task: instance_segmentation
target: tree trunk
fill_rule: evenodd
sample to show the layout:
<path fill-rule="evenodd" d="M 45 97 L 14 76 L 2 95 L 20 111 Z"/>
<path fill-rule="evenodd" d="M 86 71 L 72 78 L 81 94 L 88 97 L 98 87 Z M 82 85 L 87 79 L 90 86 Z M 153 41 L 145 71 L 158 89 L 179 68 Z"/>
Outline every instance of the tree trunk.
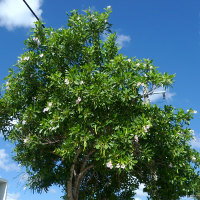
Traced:
<path fill-rule="evenodd" d="M 66 189 L 67 195 L 68 200 L 78 200 L 80 187 L 82 181 L 88 170 L 94 167 L 94 165 L 92 164 L 87 166 L 87 162 L 89 158 L 89 156 L 95 152 L 95 150 L 90 151 L 85 157 L 80 168 L 80 170 L 78 174 L 76 174 L 75 167 L 75 166 L 77 162 L 78 157 L 80 154 L 81 150 L 80 147 L 77 151 L 73 161 L 72 165 L 70 169 L 70 176 L 68 180 L 67 181 L 67 185 Z"/>

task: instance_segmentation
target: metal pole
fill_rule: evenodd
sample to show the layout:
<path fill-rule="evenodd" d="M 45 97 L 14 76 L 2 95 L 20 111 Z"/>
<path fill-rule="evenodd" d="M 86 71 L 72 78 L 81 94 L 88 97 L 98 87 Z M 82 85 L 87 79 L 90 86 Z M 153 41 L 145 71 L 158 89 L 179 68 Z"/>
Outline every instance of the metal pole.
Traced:
<path fill-rule="evenodd" d="M 149 93 L 148 88 L 145 84 L 143 87 L 144 103 L 147 104 L 149 104 L 150 103 L 149 98 Z"/>
<path fill-rule="evenodd" d="M 23 1 L 32 13 L 36 18 L 39 22 L 40 20 L 35 13 L 28 4 L 25 0 L 23 0 Z M 43 28 L 45 28 L 45 27 L 42 23 Z"/>

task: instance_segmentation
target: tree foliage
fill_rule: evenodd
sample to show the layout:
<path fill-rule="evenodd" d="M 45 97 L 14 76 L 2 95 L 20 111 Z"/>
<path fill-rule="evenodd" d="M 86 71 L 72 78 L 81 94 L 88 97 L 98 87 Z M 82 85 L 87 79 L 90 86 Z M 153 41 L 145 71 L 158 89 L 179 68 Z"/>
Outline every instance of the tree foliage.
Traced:
<path fill-rule="evenodd" d="M 0 103 L 0 129 L 6 139 L 12 141 L 15 145 L 15 160 L 26 168 L 28 175 L 27 185 L 34 191 L 40 192 L 49 188 L 53 184 L 63 187 L 65 194 L 64 198 L 69 200 L 86 199 L 134 199 L 134 192 L 141 182 L 145 184 L 145 190 L 151 199 L 178 199 L 182 196 L 199 193 L 199 167 L 200 157 L 198 152 L 191 147 L 190 142 L 193 137 L 189 124 L 193 116 L 193 109 L 186 112 L 182 109 L 176 109 L 172 106 L 166 105 L 162 108 L 156 105 L 145 103 L 143 97 L 151 94 L 157 88 L 162 87 L 166 88 L 172 85 L 174 76 L 167 73 L 161 74 L 154 65 L 152 60 L 129 58 L 120 54 L 116 39 L 116 34 L 111 32 L 111 24 L 107 21 L 112 8 L 108 7 L 103 13 L 86 10 L 84 15 L 75 10 L 69 14 L 67 28 L 58 29 L 48 28 L 43 28 L 40 22 L 36 23 L 33 33 L 25 42 L 26 48 L 24 54 L 19 58 L 15 68 L 11 70 L 2 89 Z M 143 89 L 150 92 L 142 94 Z"/>

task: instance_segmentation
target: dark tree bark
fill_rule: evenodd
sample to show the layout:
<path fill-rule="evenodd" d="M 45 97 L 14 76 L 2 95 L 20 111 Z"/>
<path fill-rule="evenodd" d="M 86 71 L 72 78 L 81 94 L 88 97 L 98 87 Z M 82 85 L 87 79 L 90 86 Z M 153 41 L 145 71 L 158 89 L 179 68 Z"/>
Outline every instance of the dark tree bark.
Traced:
<path fill-rule="evenodd" d="M 93 150 L 86 154 L 84 159 L 82 163 L 81 164 L 79 172 L 77 174 L 76 168 L 79 163 L 78 162 L 78 158 L 81 152 L 81 148 L 78 148 L 75 156 L 71 167 L 70 170 L 70 176 L 68 180 L 67 179 L 67 184 L 66 191 L 68 200 L 78 200 L 79 196 L 79 192 L 81 183 L 88 170 L 94 167 L 94 165 L 93 164 L 87 165 L 88 164 L 89 156 L 93 154 L 96 151 L 94 150 Z"/>

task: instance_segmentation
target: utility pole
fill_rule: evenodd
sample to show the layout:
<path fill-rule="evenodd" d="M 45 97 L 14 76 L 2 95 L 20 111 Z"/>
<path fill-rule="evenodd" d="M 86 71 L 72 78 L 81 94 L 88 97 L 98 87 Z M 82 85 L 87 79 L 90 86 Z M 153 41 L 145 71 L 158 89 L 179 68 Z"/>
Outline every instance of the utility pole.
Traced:
<path fill-rule="evenodd" d="M 148 86 L 145 85 L 144 84 L 143 89 L 144 103 L 147 104 L 149 104 L 150 103 L 149 96 Z"/>
<path fill-rule="evenodd" d="M 150 95 L 161 94 L 163 95 L 163 99 L 167 98 L 166 97 L 166 91 L 162 91 L 152 92 L 150 91 L 149 93 L 148 86 L 147 85 L 143 85 L 143 92 L 144 102 L 145 104 L 149 104 L 150 102 L 149 97 Z"/>

